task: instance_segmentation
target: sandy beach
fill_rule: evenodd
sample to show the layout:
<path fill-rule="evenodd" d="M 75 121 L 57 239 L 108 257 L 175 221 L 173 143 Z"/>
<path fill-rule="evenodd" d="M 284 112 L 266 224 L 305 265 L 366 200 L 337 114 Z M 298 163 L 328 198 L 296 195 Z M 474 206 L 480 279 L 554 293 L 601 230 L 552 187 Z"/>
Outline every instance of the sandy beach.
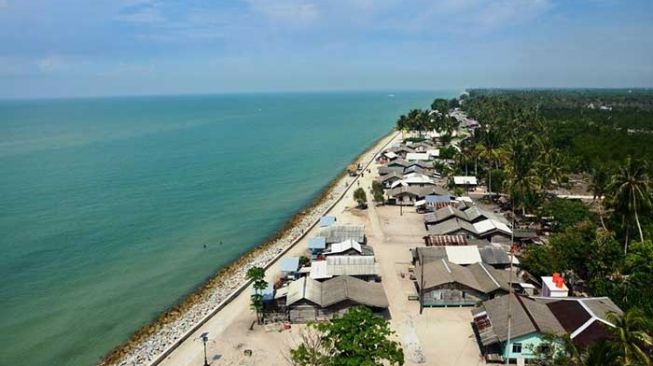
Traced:
<path fill-rule="evenodd" d="M 247 285 L 245 274 L 248 268 L 255 266 L 266 267 L 267 281 L 273 281 L 278 274 L 278 259 L 285 255 L 300 255 L 306 250 L 306 239 L 314 236 L 316 231 L 314 226 L 321 216 L 328 214 L 337 216 L 339 221 L 355 223 L 349 216 L 361 216 L 360 212 L 349 212 L 355 204 L 349 188 L 361 186 L 369 187 L 371 183 L 371 174 L 356 178 L 343 174 L 332 183 L 314 205 L 299 213 L 280 234 L 277 238 L 260 246 L 219 272 L 217 276 L 209 281 L 196 292 L 188 296 L 180 306 L 161 316 L 158 321 L 141 329 L 127 342 L 110 353 L 100 365 L 153 365 L 161 363 L 173 365 L 192 364 L 198 347 L 198 336 L 207 330 L 211 335 L 210 349 L 220 349 L 220 334 L 224 334 L 226 340 L 236 339 L 223 331 L 232 326 L 248 330 L 254 315 L 249 308 L 249 294 L 251 290 Z M 373 163 L 375 154 L 399 137 L 399 133 L 391 133 L 380 139 L 353 162 L 366 166 Z M 271 344 L 266 337 L 267 332 L 260 332 L 261 342 L 251 342 L 258 334 L 243 334 L 248 340 L 247 345 L 238 343 L 234 345 L 233 357 L 241 353 L 240 348 L 251 348 L 248 343 Z M 220 365 L 228 361 L 228 354 L 216 353 L 216 357 L 221 358 Z M 257 352 L 249 359 L 254 360 L 261 352 Z"/>

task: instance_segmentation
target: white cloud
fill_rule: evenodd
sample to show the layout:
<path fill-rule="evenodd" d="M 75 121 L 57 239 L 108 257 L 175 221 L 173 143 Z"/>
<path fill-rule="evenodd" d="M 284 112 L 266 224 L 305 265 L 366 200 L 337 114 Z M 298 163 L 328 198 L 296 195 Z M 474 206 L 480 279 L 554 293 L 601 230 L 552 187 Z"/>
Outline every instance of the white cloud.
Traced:
<path fill-rule="evenodd" d="M 146 6 L 148 7 L 143 7 L 136 10 L 124 12 L 120 14 L 116 17 L 117 20 L 125 22 L 138 23 L 143 23 L 147 24 L 158 23 L 164 22 L 166 19 L 157 8 L 150 6 Z"/>
<path fill-rule="evenodd" d="M 303 0 L 247 0 L 254 11 L 263 15 L 272 21 L 295 25 L 301 25 L 310 24 L 318 18 L 319 13 L 318 6 L 314 3 Z"/>
<path fill-rule="evenodd" d="M 59 56 L 54 55 L 50 55 L 36 61 L 35 63 L 39 71 L 46 73 L 57 71 L 63 68 L 64 64 L 63 59 Z"/>

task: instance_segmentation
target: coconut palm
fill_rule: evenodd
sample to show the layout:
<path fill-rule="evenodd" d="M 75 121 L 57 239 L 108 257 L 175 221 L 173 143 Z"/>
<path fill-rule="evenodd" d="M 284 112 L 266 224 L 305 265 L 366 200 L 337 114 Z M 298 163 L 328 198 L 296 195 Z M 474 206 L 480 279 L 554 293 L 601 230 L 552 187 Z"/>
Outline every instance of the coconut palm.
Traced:
<path fill-rule="evenodd" d="M 593 195 L 593 200 L 597 199 L 602 200 L 606 193 L 608 185 L 610 182 L 610 177 L 608 169 L 603 166 L 601 166 L 592 170 L 591 176 L 588 188 Z M 598 205 L 598 213 L 601 224 L 604 229 L 606 229 L 604 218 L 604 204 L 601 200 Z"/>
<path fill-rule="evenodd" d="M 615 344 L 609 340 L 602 340 L 583 349 L 580 355 L 580 361 L 579 365 L 594 366 L 621 366 L 620 357 L 620 353 Z"/>
<path fill-rule="evenodd" d="M 537 149 L 533 141 L 533 135 L 528 135 L 525 139 L 513 138 L 509 143 L 505 154 L 506 160 L 505 168 L 506 176 L 504 183 L 517 208 L 521 208 L 523 214 L 525 214 L 526 208 L 530 207 L 537 195 L 541 183 L 536 164 L 536 159 L 538 155 Z"/>
<path fill-rule="evenodd" d="M 481 131 L 479 135 L 480 144 L 479 142 L 475 147 L 477 155 L 488 163 L 488 192 L 491 193 L 492 187 L 491 182 L 492 176 L 491 172 L 493 168 L 498 167 L 499 163 L 504 155 L 505 151 L 502 147 L 500 138 L 498 132 L 491 127 Z"/>
<path fill-rule="evenodd" d="M 624 163 L 618 170 L 616 174 L 612 176 L 611 181 L 607 188 L 611 195 L 611 204 L 617 212 L 621 214 L 622 220 L 626 230 L 626 238 L 624 247 L 624 251 L 627 253 L 628 242 L 629 238 L 629 226 L 626 218 L 634 217 L 639 233 L 641 241 L 644 241 L 643 234 L 639 220 L 639 212 L 651 206 L 651 196 L 650 179 L 647 173 L 646 163 L 642 161 L 634 160 L 628 157 Z"/>
<path fill-rule="evenodd" d="M 608 320 L 615 326 L 612 330 L 615 336 L 614 343 L 619 350 L 622 364 L 627 366 L 630 365 L 646 365 L 648 366 L 653 364 L 647 352 L 653 345 L 653 339 L 651 335 L 652 327 L 651 320 L 639 309 L 634 308 L 629 310 L 622 316 L 612 313 L 608 314 Z"/>

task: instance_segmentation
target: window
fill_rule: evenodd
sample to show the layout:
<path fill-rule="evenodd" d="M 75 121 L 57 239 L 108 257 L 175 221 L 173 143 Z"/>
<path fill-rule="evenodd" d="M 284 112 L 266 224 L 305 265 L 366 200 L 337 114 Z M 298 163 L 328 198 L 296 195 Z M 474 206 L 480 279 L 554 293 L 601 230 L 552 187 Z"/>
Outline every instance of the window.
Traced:
<path fill-rule="evenodd" d="M 521 353 L 522 351 L 522 344 L 520 343 L 513 343 L 512 346 L 512 353 Z"/>

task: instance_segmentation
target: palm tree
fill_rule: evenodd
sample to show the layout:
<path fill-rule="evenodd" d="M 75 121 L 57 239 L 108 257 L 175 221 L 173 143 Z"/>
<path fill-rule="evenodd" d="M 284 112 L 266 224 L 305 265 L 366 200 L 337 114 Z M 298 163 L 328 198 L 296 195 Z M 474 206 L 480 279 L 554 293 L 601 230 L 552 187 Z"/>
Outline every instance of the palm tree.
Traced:
<path fill-rule="evenodd" d="M 513 138 L 508 145 L 508 149 L 505 155 L 507 158 L 505 167 L 506 175 L 506 179 L 504 183 L 515 204 L 515 206 L 522 209 L 522 214 L 525 214 L 526 208 L 530 207 L 533 201 L 536 196 L 541 183 L 536 164 L 537 153 L 535 145 L 532 142 L 534 136 L 528 135 L 525 139 Z"/>
<path fill-rule="evenodd" d="M 609 340 L 601 340 L 584 348 L 580 354 L 580 365 L 595 366 L 621 366 L 620 357 L 620 353 L 614 343 Z"/>
<path fill-rule="evenodd" d="M 629 226 L 626 219 L 628 217 L 634 217 L 639 233 L 641 241 L 644 241 L 643 234 L 639 220 L 638 212 L 651 206 L 651 196 L 650 179 L 647 173 L 646 163 L 642 161 L 634 160 L 628 157 L 624 163 L 612 177 L 611 181 L 607 188 L 611 195 L 611 203 L 615 210 L 622 215 L 622 221 L 625 226 L 626 232 L 626 238 L 624 247 L 624 251 L 627 253 L 628 242 L 629 238 Z"/>
<path fill-rule="evenodd" d="M 652 325 L 651 321 L 640 309 L 632 308 L 622 316 L 612 313 L 608 314 L 608 320 L 616 327 L 612 328 L 615 336 L 615 344 L 621 354 L 621 361 L 624 366 L 639 364 L 650 366 L 652 362 L 646 350 L 653 348 L 653 339 L 651 335 Z"/>
<path fill-rule="evenodd" d="M 476 145 L 476 151 L 479 157 L 488 163 L 488 193 L 492 193 L 492 176 L 491 172 L 494 167 L 498 167 L 499 162 L 504 155 L 504 151 L 501 146 L 499 135 L 495 129 L 491 128 L 488 128 L 480 132 L 480 143 Z"/>
<path fill-rule="evenodd" d="M 598 212 L 602 227 L 606 229 L 604 218 L 604 209 L 603 197 L 605 196 L 610 179 L 609 173 L 607 168 L 603 166 L 599 166 L 599 167 L 592 170 L 591 176 L 588 188 L 593 194 L 593 200 L 597 199 L 601 200 L 598 205 Z"/>

